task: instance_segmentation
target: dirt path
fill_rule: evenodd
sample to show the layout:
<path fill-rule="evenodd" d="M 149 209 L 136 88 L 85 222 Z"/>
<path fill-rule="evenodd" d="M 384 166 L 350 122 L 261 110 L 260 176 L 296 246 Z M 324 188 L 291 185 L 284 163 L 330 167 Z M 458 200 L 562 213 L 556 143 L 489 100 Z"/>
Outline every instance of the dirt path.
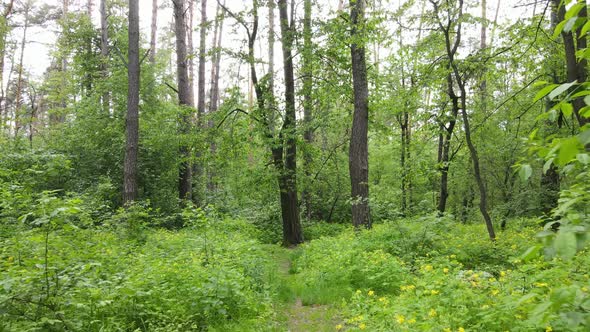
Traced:
<path fill-rule="evenodd" d="M 287 319 L 287 331 L 292 332 L 313 332 L 336 331 L 335 327 L 338 323 L 337 312 L 332 306 L 326 305 L 304 305 L 300 297 L 296 295 L 294 302 L 289 304 L 285 308 L 285 315 Z M 291 262 L 288 255 L 287 255 L 280 261 L 279 268 L 280 274 L 287 284 L 292 284 L 293 276 L 289 273 L 291 266 Z"/>

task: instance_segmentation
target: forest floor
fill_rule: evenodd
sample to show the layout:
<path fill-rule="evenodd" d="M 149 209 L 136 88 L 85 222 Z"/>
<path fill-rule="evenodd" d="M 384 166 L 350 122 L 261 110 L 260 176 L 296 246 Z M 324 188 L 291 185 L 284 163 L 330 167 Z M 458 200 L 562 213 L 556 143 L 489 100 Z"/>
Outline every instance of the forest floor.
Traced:
<path fill-rule="evenodd" d="M 295 288 L 291 268 L 292 262 L 290 258 L 291 251 L 298 249 L 281 249 L 277 252 L 278 272 L 279 278 L 283 281 L 283 285 L 287 287 L 288 291 L 291 295 L 289 300 L 282 310 L 283 312 L 282 316 L 286 321 L 286 327 L 288 332 L 301 332 L 316 331 L 320 332 L 327 331 L 333 331 L 339 320 L 337 309 L 331 305 L 321 304 L 305 304 L 301 296 Z"/>

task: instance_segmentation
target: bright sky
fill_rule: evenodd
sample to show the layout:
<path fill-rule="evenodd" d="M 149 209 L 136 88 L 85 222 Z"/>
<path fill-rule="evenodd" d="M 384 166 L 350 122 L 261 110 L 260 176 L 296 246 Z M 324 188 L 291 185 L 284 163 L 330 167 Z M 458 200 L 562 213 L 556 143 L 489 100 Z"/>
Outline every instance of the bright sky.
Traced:
<path fill-rule="evenodd" d="M 57 29 L 54 23 L 44 28 L 36 27 L 29 29 L 28 38 L 32 43 L 26 47 L 24 58 L 25 66 L 36 77 L 41 76 L 51 61 L 50 51 L 56 41 Z M 522 5 L 531 3 L 531 0 L 488 0 L 488 19 L 493 19 L 498 3 L 501 5 L 498 23 L 502 24 L 508 20 L 513 20 L 523 17 L 529 18 L 532 14 L 531 6 L 523 7 Z M 147 42 L 147 37 L 150 29 L 152 0 L 140 0 L 140 23 L 143 34 L 146 38 L 141 42 Z M 245 38 L 242 29 L 235 30 L 228 28 L 234 23 L 233 19 L 227 18 L 224 30 L 224 44 L 240 48 L 241 44 L 235 42 Z M 172 20 L 171 0 L 160 0 L 160 9 L 158 15 L 158 24 L 159 28 L 167 27 Z M 338 6 L 339 0 L 325 0 L 320 2 L 323 14 L 315 17 L 324 17 Z M 251 0 L 226 0 L 227 6 L 236 11 L 250 6 Z M 99 0 L 93 0 L 93 19 L 97 28 L 99 24 L 98 20 L 99 16 L 98 11 Z M 267 8 L 261 8 L 260 13 L 261 29 L 266 29 L 267 17 Z M 85 8 L 88 0 L 71 0 L 70 8 Z M 215 8 L 217 4 L 215 0 L 208 0 L 208 16 L 211 20 L 214 16 Z M 35 0 L 36 5 L 46 4 L 61 6 L 62 0 Z M 200 17 L 200 1 L 195 0 L 195 27 Z M 22 37 L 22 29 L 13 29 L 12 34 L 13 38 L 20 41 Z M 302 16 L 303 8 L 302 0 L 297 0 L 297 14 Z M 380 1 L 384 3 L 390 2 L 392 7 L 398 7 L 401 0 Z M 277 42 L 275 54 L 279 57 L 275 62 L 280 64 L 280 46 Z M 479 17 L 480 8 L 475 7 L 468 10 Z M 542 1 L 537 7 L 537 12 L 542 11 L 544 3 Z M 195 40 L 194 45 L 198 45 L 198 35 L 194 34 Z M 258 49 L 265 54 L 266 50 Z M 266 38 L 262 33 L 261 39 Z M 278 11 L 276 15 L 278 25 Z"/>

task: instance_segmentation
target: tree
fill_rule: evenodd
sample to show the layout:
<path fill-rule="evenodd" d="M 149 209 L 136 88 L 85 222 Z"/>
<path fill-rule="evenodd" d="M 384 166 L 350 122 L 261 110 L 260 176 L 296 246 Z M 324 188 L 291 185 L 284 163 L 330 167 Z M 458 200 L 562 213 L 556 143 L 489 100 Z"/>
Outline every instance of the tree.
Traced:
<path fill-rule="evenodd" d="M 138 162 L 139 128 L 139 97 L 140 77 L 139 42 L 139 0 L 129 0 L 129 18 L 128 37 L 129 41 L 128 54 L 128 86 L 126 127 L 126 143 L 124 167 L 124 179 L 123 202 L 126 206 L 136 200 L 138 196 Z"/>
<path fill-rule="evenodd" d="M 277 173 L 283 229 L 283 245 L 296 245 L 303 242 L 303 236 L 300 222 L 296 182 L 296 139 L 293 64 L 291 54 L 293 38 L 293 21 L 289 24 L 286 0 L 279 1 L 279 5 L 281 25 L 281 31 L 283 42 L 283 54 L 285 78 L 285 102 L 286 110 L 282 126 L 277 133 L 274 132 L 273 119 L 272 95 L 266 86 L 259 81 L 256 66 L 254 48 L 257 39 L 259 22 L 258 9 L 259 5 L 257 0 L 253 0 L 252 16 L 253 21 L 250 27 L 242 17 L 233 13 L 218 1 L 223 9 L 245 29 L 247 36 L 248 53 L 247 57 L 252 84 L 256 95 L 257 112 L 261 114 L 260 118 L 255 118 L 261 126 L 263 136 L 266 140 L 271 153 L 272 163 Z"/>
<path fill-rule="evenodd" d="M 368 152 L 368 86 L 366 60 L 363 31 L 365 8 L 365 0 L 350 0 L 351 16 L 352 27 L 350 48 L 352 60 L 352 64 L 354 103 L 353 121 L 350 141 L 349 154 L 349 168 L 351 184 L 352 214 L 352 222 L 355 227 L 363 226 L 369 228 L 371 227 L 369 204 L 369 189 L 368 185 L 369 177 Z"/>
<path fill-rule="evenodd" d="M 307 179 L 311 178 L 311 166 L 313 159 L 311 152 L 311 148 L 313 143 L 312 112 L 313 104 L 312 96 L 313 80 L 313 51 L 311 22 L 312 20 L 312 5 L 311 0 L 305 0 L 304 5 L 303 47 L 303 74 L 303 85 L 302 89 L 303 99 L 303 111 L 304 115 L 303 119 L 304 131 L 303 137 L 307 145 L 304 150 L 304 154 L 303 158 L 304 162 L 303 168 Z M 306 218 L 311 220 L 312 212 L 311 194 L 307 185 L 302 194 L 302 198 L 304 205 Z"/>
<path fill-rule="evenodd" d="M 487 209 L 487 193 L 481 171 L 479 157 L 471 136 L 471 131 L 467 109 L 467 93 L 465 75 L 460 70 L 457 62 L 456 55 L 461 40 L 463 13 L 463 0 L 459 0 L 456 4 L 451 5 L 448 3 L 445 4 L 446 14 L 446 19 L 441 18 L 441 8 L 438 2 L 434 0 L 430 0 L 434 8 L 434 12 L 439 29 L 444 34 L 446 53 L 449 73 L 447 75 L 447 92 L 452 102 L 453 113 L 460 111 L 462 116 L 465 138 L 473 165 L 474 176 L 480 192 L 480 198 L 479 207 L 487 228 L 488 234 L 491 240 L 495 240 L 495 234 L 491 218 Z M 455 86 L 459 87 L 459 95 L 455 91 Z M 442 22 L 446 21 L 446 25 Z"/>
<path fill-rule="evenodd" d="M 177 86 L 178 102 L 182 109 L 182 113 L 180 121 L 180 133 L 185 135 L 189 133 L 190 129 L 190 111 L 194 106 L 188 73 L 188 60 L 187 53 L 185 16 L 186 12 L 184 0 L 173 0 L 175 27 L 176 42 L 177 74 Z M 182 159 L 179 170 L 179 196 L 181 200 L 190 200 L 192 196 L 192 169 L 190 159 L 189 147 L 184 142 L 180 147 L 180 154 Z"/>
<path fill-rule="evenodd" d="M 281 190 L 281 208 L 283 215 L 283 230 L 284 238 L 291 244 L 296 244 L 303 241 L 300 222 L 297 186 L 297 167 L 296 122 L 295 87 L 294 73 L 292 52 L 294 36 L 294 21 L 289 22 L 288 9 L 286 0 L 279 0 L 278 2 L 282 43 L 283 62 L 285 86 L 285 115 L 281 132 L 285 148 L 284 166 L 282 168 L 282 173 L 279 181 L 282 181 Z"/>

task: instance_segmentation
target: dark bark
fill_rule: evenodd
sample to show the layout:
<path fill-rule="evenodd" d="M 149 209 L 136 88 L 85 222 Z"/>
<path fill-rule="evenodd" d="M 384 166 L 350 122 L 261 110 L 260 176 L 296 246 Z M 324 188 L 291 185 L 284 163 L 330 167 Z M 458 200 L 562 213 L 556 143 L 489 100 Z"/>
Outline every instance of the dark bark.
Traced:
<path fill-rule="evenodd" d="M 283 62 L 285 86 L 285 116 L 281 132 L 286 152 L 285 156 L 284 167 L 280 175 L 281 199 L 281 203 L 283 215 L 283 239 L 286 244 L 297 244 L 303 242 L 303 237 L 300 222 L 297 188 L 297 176 L 296 118 L 294 68 L 292 55 L 292 51 L 294 36 L 294 21 L 289 24 L 287 0 L 279 0 L 278 2 L 282 43 Z"/>
<path fill-rule="evenodd" d="M 138 163 L 139 123 L 139 98 L 140 76 L 139 49 L 139 9 L 138 0 L 129 0 L 129 17 L 128 38 L 129 42 L 128 55 L 128 90 L 127 105 L 126 128 L 126 145 L 124 167 L 124 179 L 123 202 L 125 206 L 136 200 L 138 196 L 138 186 L 137 182 L 138 172 Z"/>
<path fill-rule="evenodd" d="M 451 113 L 444 121 L 440 123 L 441 130 L 445 130 L 443 134 L 441 131 L 441 140 L 439 140 L 439 156 L 438 160 L 440 175 L 439 197 L 437 209 L 440 216 L 445 213 L 447 200 L 449 195 L 448 188 L 448 174 L 450 166 L 451 148 L 451 143 L 456 122 L 459 111 L 459 97 L 454 93 L 452 75 L 450 72 L 447 76 L 447 93 L 451 101 Z"/>
<path fill-rule="evenodd" d="M 312 89 L 313 83 L 312 79 L 313 75 L 313 70 L 312 66 L 313 60 L 313 50 L 311 25 L 312 15 L 312 7 L 311 0 L 304 0 L 304 7 L 303 42 L 303 86 L 302 90 L 303 96 L 303 108 L 304 116 L 303 120 L 304 130 L 304 140 L 307 145 L 305 149 L 303 158 L 304 162 L 303 168 L 307 179 L 311 178 L 311 168 L 313 159 L 311 151 L 313 140 L 313 133 L 312 122 L 313 112 Z M 302 193 L 302 198 L 305 210 L 306 219 L 310 220 L 312 216 L 312 204 L 310 188 L 306 186 Z"/>
<path fill-rule="evenodd" d="M 454 19 L 449 19 L 445 28 L 439 16 L 439 6 L 435 1 L 430 0 L 434 7 L 440 30 L 444 33 L 446 50 L 448 61 L 448 67 L 451 71 L 451 81 L 448 85 L 448 93 L 452 100 L 456 94 L 454 91 L 454 84 L 458 85 L 460 94 L 458 95 L 459 107 L 461 112 L 466 141 L 472 162 L 474 175 L 480 194 L 480 201 L 479 208 L 484 219 L 490 240 L 495 240 L 495 233 L 490 215 L 487 210 L 487 193 L 481 171 L 478 154 L 472 140 L 466 101 L 467 95 L 466 88 L 466 84 L 456 62 L 455 55 L 461 41 L 463 8 L 463 0 L 458 0 L 455 8 L 446 8 L 452 16 L 452 10 L 457 10 Z M 451 35 L 454 35 L 454 40 L 451 42 Z"/>
<path fill-rule="evenodd" d="M 180 120 L 180 132 L 184 135 L 188 135 L 191 126 L 190 113 L 194 104 L 190 90 L 190 85 L 188 73 L 188 65 L 186 37 L 185 12 L 186 13 L 184 0 L 173 0 L 176 41 L 177 65 L 177 84 L 179 104 L 181 108 L 183 108 Z M 192 169 L 190 159 L 190 150 L 186 143 L 182 143 L 180 147 L 180 153 L 181 161 L 179 169 L 179 198 L 182 200 L 190 200 L 192 196 Z"/>
<path fill-rule="evenodd" d="M 581 83 L 586 82 L 587 75 L 586 71 L 587 61 L 583 56 L 579 61 L 576 57 L 576 52 L 585 49 L 587 46 L 587 40 L 586 35 L 579 34 L 581 27 L 576 31 L 575 35 L 571 32 L 562 31 L 561 35 L 563 39 L 567 72 L 567 78 L 568 82 L 578 81 L 576 82 Z M 574 113 L 580 127 L 590 122 L 590 118 L 585 118 L 580 115 L 580 111 L 585 105 L 583 98 L 577 98 L 572 101 Z M 557 21 L 564 21 L 566 9 L 560 0 L 554 0 L 554 5 L 557 9 Z M 580 11 L 578 16 L 583 19 L 587 17 L 587 9 L 585 5 Z M 585 0 L 579 0 L 584 3 L 585 3 Z"/>
<path fill-rule="evenodd" d="M 355 227 L 363 226 L 367 228 L 371 227 L 369 204 L 368 170 L 368 86 L 366 60 L 363 31 L 365 8 L 365 0 L 350 0 L 352 29 L 351 32 L 352 41 L 350 45 L 352 61 L 352 67 L 354 102 L 354 107 L 353 120 L 349 152 L 349 168 L 351 183 L 352 215 L 352 220 Z"/>

